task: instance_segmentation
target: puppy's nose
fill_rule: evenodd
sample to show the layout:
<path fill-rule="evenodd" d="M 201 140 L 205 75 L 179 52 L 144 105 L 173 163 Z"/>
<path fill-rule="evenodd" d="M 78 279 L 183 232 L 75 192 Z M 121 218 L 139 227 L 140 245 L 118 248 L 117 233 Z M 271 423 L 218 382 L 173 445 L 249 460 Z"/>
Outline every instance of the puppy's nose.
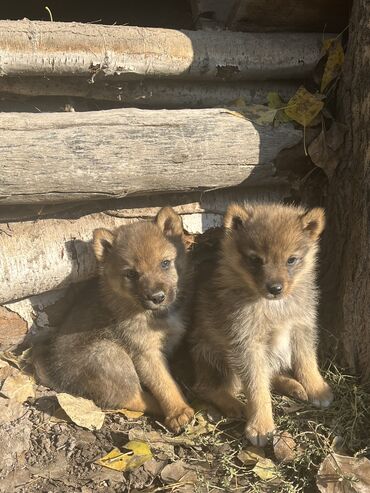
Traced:
<path fill-rule="evenodd" d="M 155 304 L 161 304 L 165 299 L 165 295 L 163 291 L 158 291 L 160 292 L 157 292 L 148 296 L 149 299 Z"/>
<path fill-rule="evenodd" d="M 276 282 L 274 283 L 268 283 L 266 286 L 267 289 L 270 294 L 274 295 L 278 295 L 282 293 L 283 291 L 283 285 L 280 283 Z"/>

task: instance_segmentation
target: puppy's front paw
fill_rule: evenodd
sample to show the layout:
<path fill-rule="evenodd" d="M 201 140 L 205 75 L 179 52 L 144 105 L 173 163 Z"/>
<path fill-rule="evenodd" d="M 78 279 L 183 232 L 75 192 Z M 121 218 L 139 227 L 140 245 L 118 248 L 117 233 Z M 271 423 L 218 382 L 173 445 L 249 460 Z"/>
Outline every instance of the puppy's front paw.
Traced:
<path fill-rule="evenodd" d="M 246 426 L 245 431 L 246 436 L 254 446 L 264 447 L 272 436 L 275 428 L 274 422 L 272 417 L 260 416 L 256 415 L 250 419 Z"/>
<path fill-rule="evenodd" d="M 309 393 L 309 398 L 313 405 L 317 407 L 324 408 L 329 407 L 332 402 L 334 398 L 333 392 L 330 387 L 327 383 L 323 381 L 321 386 L 317 389 L 315 389 Z"/>
<path fill-rule="evenodd" d="M 179 432 L 190 422 L 194 415 L 194 410 L 189 407 L 185 407 L 178 410 L 166 417 L 165 422 L 166 427 L 177 434 Z"/>

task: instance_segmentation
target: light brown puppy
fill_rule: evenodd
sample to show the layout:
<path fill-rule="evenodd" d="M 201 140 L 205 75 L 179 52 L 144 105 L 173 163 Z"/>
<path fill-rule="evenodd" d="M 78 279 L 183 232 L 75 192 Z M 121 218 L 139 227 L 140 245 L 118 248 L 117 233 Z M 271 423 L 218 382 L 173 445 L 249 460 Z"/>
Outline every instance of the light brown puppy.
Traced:
<path fill-rule="evenodd" d="M 224 232 L 218 260 L 212 265 L 208 274 L 202 281 L 197 299 L 191 340 L 197 378 L 196 389 L 199 394 L 213 403 L 227 415 L 241 415 L 245 412 L 247 417 L 246 435 L 253 444 L 264 445 L 274 428 L 270 391 L 272 385 L 279 391 L 312 402 L 318 406 L 328 406 L 333 398 L 331 390 L 320 374 L 316 358 L 317 327 L 316 320 L 318 296 L 315 271 L 319 237 L 324 227 L 324 211 L 318 207 L 307 212 L 304 208 L 274 204 L 254 204 L 242 206 L 234 204 L 229 206 L 224 219 Z M 247 407 L 242 406 L 236 395 L 241 389 L 247 397 Z"/>
<path fill-rule="evenodd" d="M 142 222 L 120 227 L 114 231 L 99 229 L 94 231 L 93 247 L 99 266 L 99 279 L 91 284 L 76 303 L 64 324 L 58 330 L 36 340 L 33 347 L 33 357 L 37 375 L 42 383 L 52 388 L 93 399 L 99 405 L 106 408 L 124 408 L 164 415 L 166 424 L 172 431 L 179 431 L 194 415 L 169 371 L 166 359 L 183 337 L 185 324 L 184 315 L 190 270 L 183 240 L 182 219 L 170 208 L 162 208 L 153 222 Z"/>

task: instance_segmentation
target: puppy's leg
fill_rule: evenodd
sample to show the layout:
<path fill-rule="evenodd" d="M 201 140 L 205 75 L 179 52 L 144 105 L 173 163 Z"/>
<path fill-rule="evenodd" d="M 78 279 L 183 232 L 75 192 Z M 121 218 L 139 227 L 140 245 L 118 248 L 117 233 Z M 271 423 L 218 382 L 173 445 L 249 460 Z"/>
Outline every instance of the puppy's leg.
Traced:
<path fill-rule="evenodd" d="M 135 358 L 135 366 L 141 382 L 150 390 L 159 403 L 165 416 L 165 423 L 167 427 L 173 431 L 178 432 L 187 424 L 188 424 L 194 415 L 194 411 L 186 402 L 179 388 L 175 382 L 169 371 L 164 357 L 160 351 L 153 351 L 141 355 Z"/>
<path fill-rule="evenodd" d="M 245 431 L 247 437 L 253 445 L 261 446 L 265 446 L 275 427 L 272 412 L 272 405 L 270 391 L 270 372 L 268 362 L 262 347 L 254 347 L 253 350 L 247 349 L 236 352 L 231 361 L 241 380 L 243 389 L 247 399 L 247 423 Z"/>
<path fill-rule="evenodd" d="M 319 371 L 316 354 L 316 331 L 315 327 L 297 327 L 292 334 L 292 355 L 293 359 L 292 363 L 294 375 L 304 388 L 310 401 L 317 407 L 328 407 L 331 403 L 333 399 L 333 394 L 330 387 L 324 380 Z"/>
<path fill-rule="evenodd" d="M 306 392 L 303 386 L 296 380 L 286 375 L 277 375 L 273 377 L 272 384 L 273 390 L 283 395 L 286 395 L 300 400 L 307 401 L 308 397 Z"/>
<path fill-rule="evenodd" d="M 197 394 L 201 399 L 209 402 L 215 406 L 225 417 L 232 417 L 241 418 L 245 417 L 245 405 L 236 396 L 238 390 L 240 390 L 240 382 L 220 361 L 216 367 L 220 368 L 222 364 L 223 371 L 221 371 L 211 365 L 205 360 L 198 355 L 195 362 L 195 368 L 197 379 L 194 389 Z"/>
<path fill-rule="evenodd" d="M 161 411 L 155 399 L 148 393 L 143 391 L 131 358 L 121 346 L 113 341 L 105 340 L 85 340 L 85 345 L 77 344 L 71 344 L 69 351 L 62 351 L 59 347 L 50 353 L 43 349 L 41 353 L 36 354 L 37 364 L 42 367 L 43 372 L 47 375 L 52 387 L 58 390 L 67 392 L 94 400 L 101 408 L 112 409 L 124 408 L 156 415 L 161 415 Z"/>

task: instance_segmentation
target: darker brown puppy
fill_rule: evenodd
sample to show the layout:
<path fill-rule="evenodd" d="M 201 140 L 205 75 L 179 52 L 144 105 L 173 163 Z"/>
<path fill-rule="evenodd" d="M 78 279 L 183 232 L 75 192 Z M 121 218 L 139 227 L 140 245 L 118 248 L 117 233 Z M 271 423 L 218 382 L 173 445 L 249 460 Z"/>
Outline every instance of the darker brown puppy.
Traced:
<path fill-rule="evenodd" d="M 182 219 L 170 207 L 162 208 L 153 222 L 142 222 L 120 227 L 114 231 L 99 229 L 94 231 L 93 246 L 99 267 L 99 280 L 93 283 L 77 302 L 63 325 L 56 331 L 35 341 L 33 349 L 35 368 L 40 381 L 52 388 L 93 399 L 100 406 L 108 408 L 123 408 L 164 415 L 166 424 L 170 429 L 177 431 L 192 419 L 193 413 L 168 370 L 166 358 L 180 341 L 184 334 L 186 296 L 190 271 L 183 241 Z"/>
<path fill-rule="evenodd" d="M 324 211 L 318 208 L 307 211 L 303 208 L 273 204 L 247 205 L 243 206 L 234 204 L 228 208 L 224 221 L 224 235 L 221 242 L 220 255 L 207 277 L 203 279 L 197 299 L 192 340 L 197 381 L 196 388 L 200 395 L 211 401 L 227 415 L 243 415 L 244 407 L 236 398 L 237 391 L 242 390 L 248 398 L 246 435 L 254 444 L 265 445 L 268 436 L 274 429 L 270 391 L 271 384 L 282 392 L 304 399 L 310 399 L 315 405 L 328 406 L 332 400 L 332 392 L 319 373 L 316 355 L 317 330 L 316 321 L 318 296 L 315 272 L 319 236 L 324 228 Z"/>

